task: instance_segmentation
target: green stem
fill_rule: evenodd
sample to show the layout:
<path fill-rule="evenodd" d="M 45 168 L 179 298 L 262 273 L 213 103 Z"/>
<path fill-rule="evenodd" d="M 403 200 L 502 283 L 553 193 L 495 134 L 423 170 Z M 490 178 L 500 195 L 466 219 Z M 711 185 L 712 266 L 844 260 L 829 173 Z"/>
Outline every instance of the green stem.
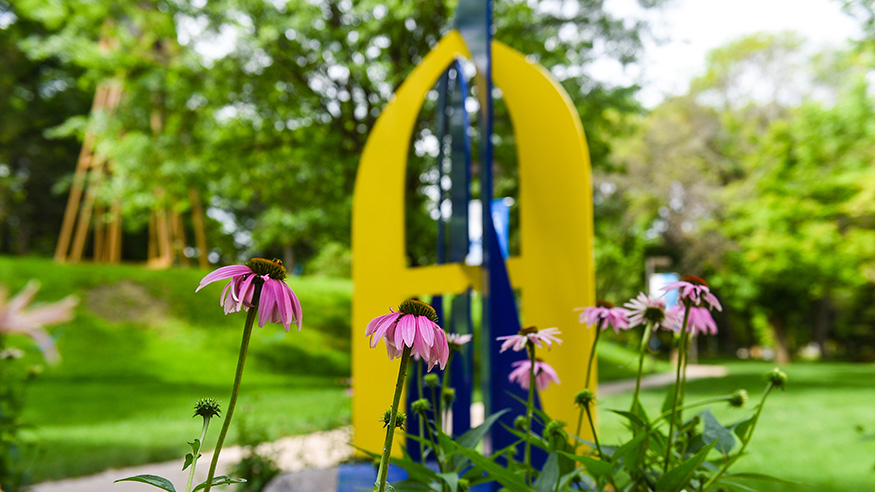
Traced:
<path fill-rule="evenodd" d="M 526 467 L 526 475 L 527 483 L 531 484 L 532 477 L 530 472 L 531 466 L 531 440 L 534 399 L 534 395 L 536 383 L 535 368 L 535 346 L 531 341 L 527 341 L 527 348 L 529 355 L 530 362 L 529 389 L 526 408 L 527 412 L 526 417 L 526 441 L 524 459 Z"/>
<path fill-rule="evenodd" d="M 217 441 L 207 478 L 204 492 L 209 492 L 211 488 L 221 450 L 229 428 L 236 405 L 250 339 L 257 312 L 257 306 L 254 306 L 249 309 L 244 328 L 238 360 L 235 378 L 229 403 L 224 422 Z M 260 292 L 260 286 L 257 286 L 253 295 L 253 299 L 258 299 Z"/>
<path fill-rule="evenodd" d="M 679 394 L 681 383 L 681 371 L 683 366 L 684 350 L 683 352 L 684 339 L 689 317 L 690 307 L 688 304 L 685 309 L 684 317 L 681 329 L 678 357 L 676 381 L 674 392 L 671 414 L 670 426 L 667 438 L 666 454 L 664 464 L 664 472 L 667 472 L 669 467 L 672 449 L 673 434 L 676 421 Z"/>
<path fill-rule="evenodd" d="M 582 405 L 580 412 L 576 431 L 576 436 L 580 437 L 581 436 L 581 432 L 584 413 L 584 409 Z"/>
<path fill-rule="evenodd" d="M 425 463 L 425 455 L 426 449 L 422 441 L 424 438 L 424 427 L 426 424 L 426 413 L 422 411 L 419 415 L 419 431 L 420 443 L 419 441 L 420 457 L 422 463 Z M 420 360 L 416 362 L 416 375 L 418 399 L 423 399 L 422 378 L 422 369 L 423 361 Z"/>
<path fill-rule="evenodd" d="M 388 468 L 397 416 L 400 399 L 406 375 L 407 368 L 410 356 L 411 347 L 405 346 L 403 350 L 396 386 L 386 437 L 378 473 L 379 492 L 384 492 L 386 487 L 386 481 L 388 472 Z"/>
<path fill-rule="evenodd" d="M 647 323 L 641 340 L 640 349 L 638 369 L 635 390 L 633 396 L 631 411 L 634 414 L 640 404 L 639 401 L 639 396 L 643 371 L 643 365 L 647 349 L 650 336 L 652 331 L 653 325 L 652 323 Z"/>
<path fill-rule="evenodd" d="M 726 461 L 720 471 L 714 475 L 702 486 L 701 490 L 704 491 L 723 475 L 743 454 L 752 437 L 754 431 L 759 419 L 766 400 L 771 391 L 774 387 L 772 383 L 769 383 L 758 406 L 754 419 L 743 440 L 742 441 L 742 446 L 738 453 Z"/>
<path fill-rule="evenodd" d="M 588 404 L 583 406 L 583 408 L 586 413 L 587 417 L 593 436 L 594 442 L 596 446 L 596 449 L 599 455 L 600 459 L 605 459 L 605 458 L 602 452 L 594 424 L 589 406 Z"/>
<path fill-rule="evenodd" d="M 596 329 L 596 333 L 591 350 L 589 357 L 587 368 L 585 383 L 585 388 L 589 388 L 590 377 L 591 375 L 592 366 L 596 351 L 596 347 L 601 333 L 604 321 L 603 319 L 598 322 Z"/>
<path fill-rule="evenodd" d="M 197 456 L 193 456 L 193 460 L 190 466 L 190 471 L 186 487 L 185 492 L 190 492 L 192 487 L 196 467 L 198 459 L 200 456 L 200 449 L 202 448 L 205 436 L 209 425 L 210 419 L 209 417 L 204 417 L 204 421 L 200 438 L 197 453 L 196 451 Z"/>
<path fill-rule="evenodd" d="M 443 423 L 444 423 L 443 406 L 443 393 L 447 387 L 452 360 L 455 350 L 450 349 L 447 362 L 442 376 L 441 387 L 441 398 L 438 399 L 437 405 L 438 405 L 436 414 L 437 422 L 437 427 L 442 433 L 444 428 Z"/>

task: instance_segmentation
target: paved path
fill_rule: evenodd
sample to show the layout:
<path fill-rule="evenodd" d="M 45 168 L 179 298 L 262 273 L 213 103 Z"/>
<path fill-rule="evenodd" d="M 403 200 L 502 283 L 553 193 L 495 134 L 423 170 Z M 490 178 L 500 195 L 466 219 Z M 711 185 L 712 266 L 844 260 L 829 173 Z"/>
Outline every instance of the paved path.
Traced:
<path fill-rule="evenodd" d="M 336 490 L 338 472 L 336 465 L 352 455 L 353 450 L 350 444 L 352 432 L 351 426 L 330 431 L 284 438 L 272 443 L 267 443 L 259 450 L 273 454 L 281 469 L 286 472 L 269 486 L 265 492 L 321 492 Z M 92 476 L 40 483 L 31 488 L 33 492 L 146 492 L 159 489 L 144 484 L 130 482 L 112 483 L 115 479 L 142 474 L 160 475 L 171 480 L 183 492 L 189 471 L 181 472 L 181 459 L 176 461 L 119 469 L 111 469 Z M 727 368 L 719 366 L 697 365 L 688 367 L 687 380 L 727 376 Z M 600 384 L 598 394 L 603 395 L 615 394 L 634 390 L 635 380 L 625 380 Z M 243 451 L 238 447 L 223 449 L 217 474 L 226 473 L 229 466 L 239 461 Z M 642 388 L 649 388 L 670 385 L 675 379 L 674 373 L 649 375 L 642 379 Z M 205 480 L 211 454 L 207 453 L 199 462 L 195 484 Z M 472 425 L 476 425 L 483 421 L 483 404 L 473 404 L 472 409 Z M 226 487 L 215 490 L 231 490 Z"/>

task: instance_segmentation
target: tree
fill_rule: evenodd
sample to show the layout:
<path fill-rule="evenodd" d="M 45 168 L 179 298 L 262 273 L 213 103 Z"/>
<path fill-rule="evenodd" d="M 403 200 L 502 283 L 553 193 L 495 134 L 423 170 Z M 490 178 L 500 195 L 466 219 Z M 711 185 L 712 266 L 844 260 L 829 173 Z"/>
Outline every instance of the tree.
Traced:
<path fill-rule="evenodd" d="M 237 229 L 241 247 L 279 256 L 303 257 L 332 242 L 348 246 L 349 213 L 356 166 L 368 132 L 382 107 L 410 71 L 449 28 L 453 2 L 302 1 L 279 2 L 223 0 L 201 4 L 152 0 L 130 4 L 94 4 L 77 0 L 58 0 L 62 8 L 47 9 L 38 0 L 21 1 L 22 15 L 58 29 L 54 34 L 32 36 L 27 45 L 30 57 L 58 56 L 86 70 L 81 80 L 93 89 L 95 81 L 114 78 L 124 82 L 126 98 L 113 119 L 99 127 L 105 143 L 103 149 L 118 162 L 115 178 L 104 190 L 122 190 L 128 203 L 126 224 L 138 227 L 136 217 L 158 200 L 151 189 L 158 184 L 165 189 L 165 200 L 183 209 L 188 205 L 182 190 L 190 186 L 207 188 L 212 208 L 224 210 L 226 222 Z M 583 115 L 595 163 L 605 165 L 611 133 L 619 124 L 608 108 L 624 113 L 634 110 L 633 87 L 611 87 L 587 76 L 585 66 L 600 55 L 627 63 L 637 56 L 645 26 L 611 17 L 601 0 L 567 2 L 557 11 L 554 3 L 513 1 L 495 2 L 496 36 L 555 70 Z M 429 152 L 412 160 L 408 204 L 420 229 L 428 229 L 428 199 L 413 189 L 430 185 L 423 172 L 435 164 Z M 511 131 L 504 122 L 495 155 L 507 180 L 497 179 L 512 194 L 515 181 Z M 411 144 L 428 139 L 429 106 Z M 101 39 L 113 39 L 113 47 L 103 54 L 98 47 Z M 160 115 L 161 126 L 148 124 L 156 112 Z M 433 249 L 425 237 L 425 246 L 410 246 L 426 252 Z M 411 262 L 429 261 L 420 254 L 411 254 Z M 204 49 L 227 44 L 224 50 Z"/>

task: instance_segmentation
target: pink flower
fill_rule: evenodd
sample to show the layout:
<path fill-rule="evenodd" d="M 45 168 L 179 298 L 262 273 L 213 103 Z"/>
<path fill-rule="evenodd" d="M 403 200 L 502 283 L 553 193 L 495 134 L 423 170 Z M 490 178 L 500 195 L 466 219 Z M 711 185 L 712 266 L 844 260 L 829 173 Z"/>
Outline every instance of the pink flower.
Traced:
<path fill-rule="evenodd" d="M 449 352 L 447 336 L 443 330 L 437 323 L 437 316 L 433 308 L 427 304 L 413 299 L 408 299 L 399 305 L 399 312 L 395 312 L 390 309 L 390 313 L 374 318 L 367 326 L 365 336 L 371 336 L 370 345 L 374 349 L 380 339 L 385 337 L 388 355 L 390 359 L 402 356 L 405 347 L 411 348 L 411 355 L 418 356 L 429 364 L 429 372 L 437 363 L 443 371 L 448 360 Z"/>
<path fill-rule="evenodd" d="M 670 283 L 661 289 L 666 292 L 677 289 L 679 299 L 684 303 L 688 303 L 693 306 L 700 307 L 705 307 L 722 311 L 722 306 L 716 297 L 711 293 L 707 284 L 703 279 L 693 276 L 685 276 L 683 280 Z"/>
<path fill-rule="evenodd" d="M 542 391 L 546 389 L 551 382 L 560 383 L 557 373 L 550 365 L 543 361 L 536 359 L 534 368 L 536 387 Z M 508 376 L 509 382 L 517 382 L 524 390 L 528 390 L 530 386 L 530 374 L 532 365 L 530 360 L 527 359 L 511 363 L 514 368 Z"/>
<path fill-rule="evenodd" d="M 666 311 L 666 299 L 650 297 L 641 292 L 635 297 L 623 305 L 629 309 L 628 314 L 629 314 L 628 321 L 631 326 L 638 326 L 647 323 L 653 323 L 654 329 L 659 329 L 672 330 L 677 323 L 674 313 Z"/>
<path fill-rule="evenodd" d="M 0 334 L 9 333 L 22 334 L 30 337 L 37 343 L 45 358 L 49 363 L 56 362 L 60 357 L 53 339 L 43 327 L 47 325 L 69 321 L 73 316 L 72 310 L 78 304 L 78 300 L 73 296 L 69 296 L 57 302 L 26 310 L 39 288 L 39 282 L 32 281 L 27 284 L 23 290 L 7 302 L 6 298 L 7 294 L 4 289 L 0 289 Z"/>
<path fill-rule="evenodd" d="M 500 352 L 503 352 L 510 348 L 514 351 L 520 351 L 525 349 L 528 342 L 530 342 L 539 348 L 543 348 L 543 344 L 546 344 L 547 349 L 551 348 L 553 341 L 560 345 L 562 340 L 554 336 L 562 333 L 556 328 L 547 328 L 539 331 L 536 327 L 528 327 L 520 330 L 518 334 L 514 335 L 504 336 L 495 338 L 498 341 L 503 341 Z"/>
<path fill-rule="evenodd" d="M 579 322 L 597 326 L 601 323 L 601 329 L 604 330 L 611 326 L 617 334 L 622 329 L 626 329 L 630 328 L 628 319 L 629 313 L 626 309 L 615 307 L 612 303 L 605 301 L 599 301 L 596 306 L 584 308 L 577 308 L 574 310 L 583 310 L 579 318 Z"/>
<path fill-rule="evenodd" d="M 446 335 L 447 337 L 448 344 L 456 349 L 468 343 L 472 340 L 473 336 L 472 334 L 465 334 L 451 333 Z"/>
<path fill-rule="evenodd" d="M 283 280 L 286 276 L 286 270 L 280 260 L 269 260 L 261 258 L 252 258 L 243 265 L 233 265 L 220 268 L 206 275 L 201 281 L 196 291 L 215 281 L 230 278 L 220 297 L 220 305 L 224 307 L 225 314 L 248 310 L 252 307 L 257 307 L 259 326 L 263 327 L 268 321 L 283 325 L 288 332 L 292 322 L 296 323 L 299 332 L 302 322 L 302 312 L 300 303 L 296 295 Z M 260 286 L 260 293 L 257 303 L 253 302 L 253 297 Z"/>
<path fill-rule="evenodd" d="M 708 309 L 701 307 L 691 307 L 688 317 L 687 324 L 687 331 L 700 334 L 718 334 L 717 325 Z M 671 330 L 675 331 L 680 331 L 683 322 L 684 312 L 684 307 L 680 305 L 676 305 L 669 308 L 670 315 L 675 317 L 675 323 Z"/>

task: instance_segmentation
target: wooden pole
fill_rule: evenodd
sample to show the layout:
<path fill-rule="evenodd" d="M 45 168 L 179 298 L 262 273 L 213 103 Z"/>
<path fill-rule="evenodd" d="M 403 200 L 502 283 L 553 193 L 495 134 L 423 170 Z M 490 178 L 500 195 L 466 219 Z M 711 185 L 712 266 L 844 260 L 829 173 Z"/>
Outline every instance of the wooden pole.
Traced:
<path fill-rule="evenodd" d="M 122 238 L 121 229 L 121 204 L 119 199 L 115 199 L 112 204 L 111 209 L 111 219 L 108 230 L 108 253 L 107 262 L 115 264 L 121 262 L 121 242 Z"/>
<path fill-rule="evenodd" d="M 86 179 L 93 155 L 95 136 L 92 131 L 87 131 L 85 135 L 78 159 L 70 192 L 54 257 L 57 262 L 65 262 L 68 258 L 68 252 L 76 218 L 83 192 Z M 106 84 L 100 84 L 97 88 L 91 109 L 91 113 L 105 106 L 109 91 Z"/>

